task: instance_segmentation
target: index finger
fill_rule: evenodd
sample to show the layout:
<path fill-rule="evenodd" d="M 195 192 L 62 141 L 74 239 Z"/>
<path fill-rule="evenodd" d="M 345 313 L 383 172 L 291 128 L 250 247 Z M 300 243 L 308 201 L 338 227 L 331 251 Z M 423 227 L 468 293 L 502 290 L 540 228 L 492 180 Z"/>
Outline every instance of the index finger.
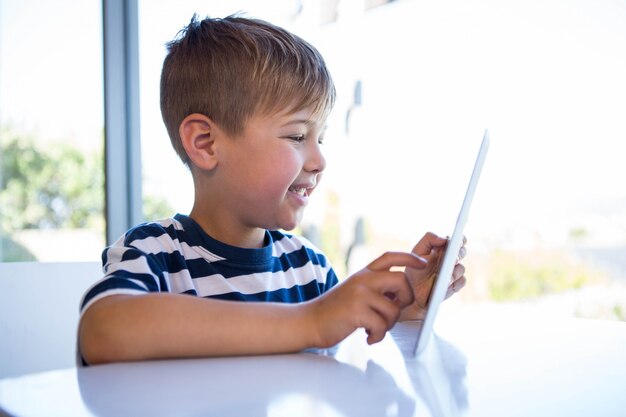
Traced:
<path fill-rule="evenodd" d="M 382 255 L 370 263 L 367 268 L 373 271 L 387 271 L 396 266 L 412 267 L 418 269 L 423 269 L 428 265 L 427 261 L 414 253 L 398 252 L 387 252 Z"/>

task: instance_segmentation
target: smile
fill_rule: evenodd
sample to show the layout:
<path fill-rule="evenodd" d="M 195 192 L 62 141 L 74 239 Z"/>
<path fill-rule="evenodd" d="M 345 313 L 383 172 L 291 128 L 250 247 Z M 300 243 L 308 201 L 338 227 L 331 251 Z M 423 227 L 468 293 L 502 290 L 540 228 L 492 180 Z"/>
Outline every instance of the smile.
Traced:
<path fill-rule="evenodd" d="M 294 187 L 290 187 L 289 190 L 290 191 L 297 194 L 301 196 L 306 196 L 307 194 L 307 188 Z"/>

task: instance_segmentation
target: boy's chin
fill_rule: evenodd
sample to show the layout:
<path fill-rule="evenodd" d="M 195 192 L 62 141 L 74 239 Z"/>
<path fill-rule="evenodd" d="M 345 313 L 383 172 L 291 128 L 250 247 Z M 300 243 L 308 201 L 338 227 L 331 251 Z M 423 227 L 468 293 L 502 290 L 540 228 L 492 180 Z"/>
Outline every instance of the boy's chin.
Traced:
<path fill-rule="evenodd" d="M 267 229 L 274 230 L 278 229 L 286 231 L 291 231 L 297 228 L 300 224 L 303 218 L 304 210 L 299 210 L 296 212 L 291 212 L 287 216 L 285 212 L 282 216 L 275 218 L 275 224 L 271 227 L 266 227 Z"/>
<path fill-rule="evenodd" d="M 297 218 L 287 222 L 282 222 L 280 229 L 287 231 L 291 231 L 297 228 L 300 223 L 301 219 L 301 216 L 298 216 Z"/>
<path fill-rule="evenodd" d="M 294 223 L 296 224 L 290 224 L 281 226 L 280 229 L 284 230 L 285 231 L 291 231 L 295 229 L 298 225 L 298 223 Z"/>

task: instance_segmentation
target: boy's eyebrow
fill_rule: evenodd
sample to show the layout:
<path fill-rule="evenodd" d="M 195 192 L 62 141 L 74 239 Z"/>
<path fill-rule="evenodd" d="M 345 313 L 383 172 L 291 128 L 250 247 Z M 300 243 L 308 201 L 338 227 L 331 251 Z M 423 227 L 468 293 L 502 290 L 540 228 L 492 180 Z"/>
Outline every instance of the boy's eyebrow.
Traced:
<path fill-rule="evenodd" d="M 304 124 L 308 126 L 312 125 L 315 123 L 311 120 L 307 119 L 297 119 L 295 120 L 291 120 L 283 124 L 283 126 L 286 126 L 298 124 Z"/>
<path fill-rule="evenodd" d="M 283 124 L 282 126 L 285 127 L 292 125 L 303 124 L 307 126 L 308 127 L 314 126 L 317 122 L 315 120 L 307 119 L 294 119 L 296 120 L 291 120 Z M 326 123 L 323 124 L 320 129 L 321 131 L 325 131 L 327 127 Z"/>

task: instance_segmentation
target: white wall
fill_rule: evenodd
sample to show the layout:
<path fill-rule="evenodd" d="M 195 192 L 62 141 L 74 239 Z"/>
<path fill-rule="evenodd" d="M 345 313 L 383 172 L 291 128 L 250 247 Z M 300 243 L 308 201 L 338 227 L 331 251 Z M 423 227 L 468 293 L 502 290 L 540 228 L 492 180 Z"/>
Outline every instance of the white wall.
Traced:
<path fill-rule="evenodd" d="M 16 376 L 27 373 L 38 372 L 75 366 L 76 331 L 78 322 L 79 302 L 84 292 L 90 285 L 101 277 L 101 266 L 99 262 L 55 263 L 27 263 L 0 263 L 0 378 Z"/>

